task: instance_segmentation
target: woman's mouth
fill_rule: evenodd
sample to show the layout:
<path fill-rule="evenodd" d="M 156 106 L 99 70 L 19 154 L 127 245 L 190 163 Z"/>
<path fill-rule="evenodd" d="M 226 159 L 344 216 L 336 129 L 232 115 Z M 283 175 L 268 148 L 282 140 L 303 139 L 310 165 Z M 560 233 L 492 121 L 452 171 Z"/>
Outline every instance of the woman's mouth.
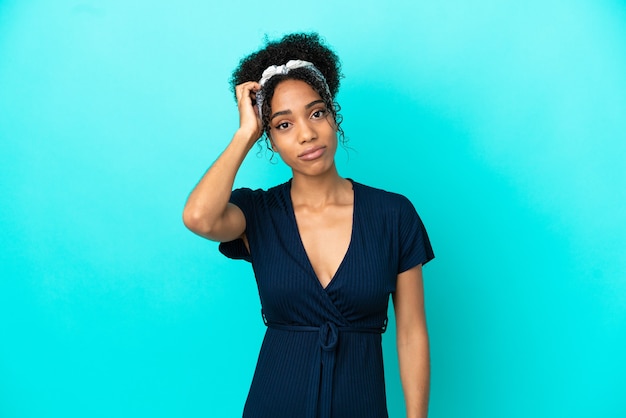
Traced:
<path fill-rule="evenodd" d="M 324 146 L 316 146 L 318 147 L 313 147 L 305 150 L 305 151 L 298 155 L 298 158 L 305 161 L 309 161 L 314 160 L 319 158 L 325 153 L 326 147 Z"/>

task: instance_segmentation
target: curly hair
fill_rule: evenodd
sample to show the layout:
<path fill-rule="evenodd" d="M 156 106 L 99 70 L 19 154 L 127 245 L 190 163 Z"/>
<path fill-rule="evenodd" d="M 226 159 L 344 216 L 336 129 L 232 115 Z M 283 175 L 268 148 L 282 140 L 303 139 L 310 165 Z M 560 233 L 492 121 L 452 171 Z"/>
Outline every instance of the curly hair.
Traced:
<path fill-rule="evenodd" d="M 340 61 L 337 55 L 326 45 L 317 33 L 291 33 L 276 41 L 269 41 L 266 36 L 265 43 L 263 48 L 243 58 L 232 74 L 230 81 L 231 89 L 235 95 L 235 87 L 242 83 L 250 81 L 258 81 L 269 66 L 286 64 L 290 60 L 301 60 L 311 62 L 323 75 L 328 88 L 324 85 L 324 81 L 315 76 L 312 71 L 306 68 L 293 69 L 289 73 L 277 75 L 269 79 L 263 86 L 264 98 L 261 109 L 263 128 L 266 142 L 269 150 L 268 132 L 271 128 L 269 118 L 271 111 L 271 101 L 276 87 L 280 82 L 288 79 L 304 81 L 312 87 L 324 101 L 335 122 L 342 141 L 345 141 L 343 131 L 340 126 L 343 117 L 339 114 L 340 106 L 334 101 L 342 78 Z"/>

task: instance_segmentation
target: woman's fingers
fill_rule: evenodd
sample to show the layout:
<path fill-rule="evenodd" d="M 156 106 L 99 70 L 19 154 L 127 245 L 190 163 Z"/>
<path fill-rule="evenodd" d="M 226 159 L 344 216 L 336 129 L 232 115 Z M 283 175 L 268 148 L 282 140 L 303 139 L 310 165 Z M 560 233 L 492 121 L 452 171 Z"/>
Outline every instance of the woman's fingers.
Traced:
<path fill-rule="evenodd" d="M 236 93 L 239 109 L 240 107 L 240 112 L 246 112 L 251 111 L 255 114 L 257 114 L 256 109 L 254 109 L 254 105 L 256 98 L 256 92 L 259 90 L 260 86 L 257 82 L 248 82 L 238 85 L 236 88 Z"/>
<path fill-rule="evenodd" d="M 253 104 L 256 97 L 256 92 L 262 87 L 256 82 L 246 82 L 236 86 L 235 90 L 240 114 L 240 128 L 243 128 L 247 131 L 253 132 L 253 135 L 258 139 L 262 132 L 262 124 L 254 104 Z"/>
<path fill-rule="evenodd" d="M 240 102 L 244 99 L 248 98 L 252 99 L 252 95 L 255 95 L 260 88 L 259 83 L 255 82 L 246 82 L 236 86 L 236 94 L 238 102 Z"/>

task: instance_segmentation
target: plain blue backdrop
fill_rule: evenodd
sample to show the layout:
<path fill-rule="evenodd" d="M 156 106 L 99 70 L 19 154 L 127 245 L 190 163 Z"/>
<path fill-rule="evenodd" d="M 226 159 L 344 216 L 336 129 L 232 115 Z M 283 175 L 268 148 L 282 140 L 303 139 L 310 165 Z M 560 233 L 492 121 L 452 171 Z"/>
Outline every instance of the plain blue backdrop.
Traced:
<path fill-rule="evenodd" d="M 264 330 L 251 267 L 219 256 L 216 245 L 185 230 L 180 217 L 187 194 L 229 140 L 238 123 L 237 111 L 226 81 L 241 57 L 259 47 L 265 34 L 275 38 L 291 31 L 318 30 L 342 58 L 345 77 L 338 97 L 351 150 L 336 153 L 340 173 L 359 182 L 405 194 L 413 201 L 427 227 L 438 258 L 424 269 L 432 355 L 431 418 L 625 417 L 626 357 L 626 6 L 619 0 L 441 1 L 210 2 L 0 0 L 0 418 L 82 417 L 240 417 Z M 289 170 L 252 151 L 241 170 L 235 185 L 266 188 L 289 179 Z M 390 417 L 404 415 L 392 324 L 384 338 Z"/>

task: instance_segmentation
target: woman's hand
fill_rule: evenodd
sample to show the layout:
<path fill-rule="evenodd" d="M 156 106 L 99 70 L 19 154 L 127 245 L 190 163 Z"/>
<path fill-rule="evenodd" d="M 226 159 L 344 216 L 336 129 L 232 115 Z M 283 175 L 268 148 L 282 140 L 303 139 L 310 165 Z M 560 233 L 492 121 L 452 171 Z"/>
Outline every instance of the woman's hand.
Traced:
<path fill-rule="evenodd" d="M 257 106 L 253 103 L 257 92 L 261 87 L 259 83 L 250 81 L 237 85 L 235 89 L 240 117 L 240 123 L 239 132 L 247 137 L 250 142 L 250 146 L 261 137 L 263 130 L 262 122 L 259 116 Z"/>

